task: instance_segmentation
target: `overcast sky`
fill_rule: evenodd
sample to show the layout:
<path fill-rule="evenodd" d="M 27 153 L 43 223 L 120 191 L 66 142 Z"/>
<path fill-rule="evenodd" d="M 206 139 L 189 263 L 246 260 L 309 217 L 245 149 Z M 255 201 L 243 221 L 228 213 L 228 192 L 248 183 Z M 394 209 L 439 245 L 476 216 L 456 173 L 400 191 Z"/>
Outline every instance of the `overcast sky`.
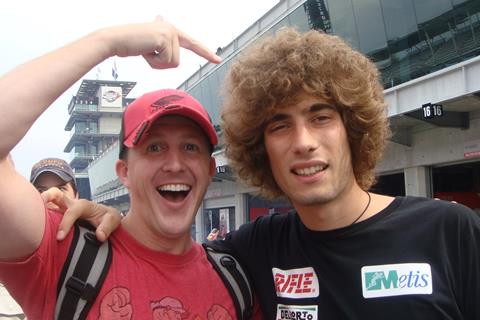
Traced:
<path fill-rule="evenodd" d="M 22 63 L 61 46 L 93 30 L 109 25 L 152 21 L 157 14 L 205 44 L 212 50 L 226 45 L 276 4 L 279 0 L 244 0 L 240 1 L 224 0 L 136 0 L 132 1 L 94 0 L 71 1 L 65 0 L 16 0 L 0 2 L 0 28 L 1 32 L 0 71 L 2 75 Z M 63 152 L 71 133 L 63 130 L 68 119 L 67 106 L 71 98 L 78 90 L 80 80 L 62 95 L 38 120 L 23 139 L 12 152 L 13 158 L 19 172 L 28 178 L 31 166 L 40 158 L 53 156 L 70 161 L 70 155 Z M 172 70 L 152 70 L 142 58 L 115 58 L 120 81 L 134 81 L 138 83 L 128 97 L 135 97 L 144 92 L 167 87 L 176 88 L 206 61 L 182 49 L 180 67 Z M 111 74 L 113 60 L 109 59 L 99 65 L 100 79 L 113 80 Z M 89 79 L 96 79 L 97 68 L 93 68 L 84 78 Z"/>

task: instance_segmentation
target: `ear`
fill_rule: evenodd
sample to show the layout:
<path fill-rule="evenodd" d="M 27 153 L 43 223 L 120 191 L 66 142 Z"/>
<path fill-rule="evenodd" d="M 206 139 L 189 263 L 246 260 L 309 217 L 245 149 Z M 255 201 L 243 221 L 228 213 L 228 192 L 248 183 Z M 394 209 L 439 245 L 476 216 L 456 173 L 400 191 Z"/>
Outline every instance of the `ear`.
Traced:
<path fill-rule="evenodd" d="M 116 173 L 118 177 L 124 186 L 128 188 L 129 187 L 128 176 L 128 166 L 126 160 L 120 159 L 116 161 L 115 167 Z"/>
<path fill-rule="evenodd" d="M 210 165 L 209 172 L 210 177 L 213 177 L 216 173 L 216 162 L 214 157 L 211 157 L 210 161 Z"/>

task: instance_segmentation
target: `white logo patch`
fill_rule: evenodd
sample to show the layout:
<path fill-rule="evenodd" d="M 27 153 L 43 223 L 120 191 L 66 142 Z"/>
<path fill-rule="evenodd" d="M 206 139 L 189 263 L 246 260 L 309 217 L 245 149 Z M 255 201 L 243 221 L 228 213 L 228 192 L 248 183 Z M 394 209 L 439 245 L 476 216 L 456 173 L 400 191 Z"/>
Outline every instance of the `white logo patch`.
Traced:
<path fill-rule="evenodd" d="M 395 264 L 371 266 L 365 266 L 361 268 L 362 286 L 363 298 L 370 298 L 416 294 L 432 294 L 432 278 L 430 265 L 426 263 L 405 263 L 403 264 Z"/>
<path fill-rule="evenodd" d="M 289 305 L 277 304 L 277 314 L 276 319 L 279 320 L 317 320 L 318 310 L 318 306 L 314 305 L 304 306 L 293 305 Z"/>
<path fill-rule="evenodd" d="M 313 268 L 311 267 L 284 270 L 277 268 L 272 268 L 272 272 L 274 279 L 276 291 L 278 297 L 297 298 L 295 299 L 302 298 L 318 297 L 319 293 L 319 287 L 318 278 Z"/>

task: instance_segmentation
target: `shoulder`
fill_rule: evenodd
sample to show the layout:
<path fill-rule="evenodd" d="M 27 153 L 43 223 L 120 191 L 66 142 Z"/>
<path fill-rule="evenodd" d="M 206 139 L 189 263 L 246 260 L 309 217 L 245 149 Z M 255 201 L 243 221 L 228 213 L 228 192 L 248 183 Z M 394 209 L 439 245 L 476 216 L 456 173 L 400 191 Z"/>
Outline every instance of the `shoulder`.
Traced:
<path fill-rule="evenodd" d="M 224 240 L 219 240 L 223 247 L 245 248 L 256 247 L 260 244 L 264 244 L 269 242 L 281 235 L 289 232 L 289 229 L 295 227 L 296 213 L 281 214 L 274 214 L 261 216 L 252 221 L 242 225 L 239 229 L 229 233 Z"/>
<path fill-rule="evenodd" d="M 296 215 L 295 211 L 290 213 L 278 213 L 262 216 L 261 216 L 250 222 L 243 225 L 239 228 L 238 233 L 247 236 L 254 236 L 263 235 L 268 232 L 271 236 L 272 235 L 285 230 L 282 229 L 291 227 L 296 219 Z"/>
<path fill-rule="evenodd" d="M 459 203 L 437 199 L 432 199 L 423 197 L 409 196 L 404 197 L 397 197 L 395 201 L 399 201 L 399 207 L 403 209 L 427 210 L 436 212 L 441 213 L 446 213 L 462 215 L 476 215 L 476 213 L 471 209 Z"/>
<path fill-rule="evenodd" d="M 408 197 L 399 197 L 394 200 L 399 203 L 395 211 L 407 217 L 414 217 L 419 222 L 435 222 L 450 225 L 449 227 L 470 225 L 476 228 L 480 228 L 480 215 L 471 209 L 461 204 L 443 200 L 420 197 L 406 196 Z"/>
<path fill-rule="evenodd" d="M 292 211 L 293 212 L 285 213 L 277 213 L 261 216 L 256 218 L 256 219 L 249 223 L 250 224 L 255 227 L 259 227 L 272 226 L 272 225 L 276 226 L 284 224 L 289 223 L 295 219 L 296 213 Z"/>

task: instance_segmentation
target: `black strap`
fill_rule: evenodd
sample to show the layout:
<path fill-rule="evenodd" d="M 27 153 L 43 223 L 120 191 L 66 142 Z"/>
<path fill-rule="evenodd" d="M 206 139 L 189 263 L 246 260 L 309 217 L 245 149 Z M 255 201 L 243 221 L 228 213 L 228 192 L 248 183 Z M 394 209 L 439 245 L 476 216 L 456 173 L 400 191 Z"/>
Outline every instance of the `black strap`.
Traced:
<path fill-rule="evenodd" d="M 103 243 L 98 241 L 91 226 L 79 225 L 75 225 L 74 235 L 65 264 L 64 264 L 57 287 L 57 301 L 55 311 L 55 320 L 86 319 L 87 314 L 96 298 L 108 272 L 112 257 L 111 243 L 108 241 Z"/>
<path fill-rule="evenodd" d="M 219 274 L 233 299 L 238 319 L 251 319 L 253 312 L 253 293 L 247 276 L 238 261 L 230 254 L 226 252 L 221 251 L 204 242 L 203 246 L 206 250 L 208 259 L 215 269 Z"/>

